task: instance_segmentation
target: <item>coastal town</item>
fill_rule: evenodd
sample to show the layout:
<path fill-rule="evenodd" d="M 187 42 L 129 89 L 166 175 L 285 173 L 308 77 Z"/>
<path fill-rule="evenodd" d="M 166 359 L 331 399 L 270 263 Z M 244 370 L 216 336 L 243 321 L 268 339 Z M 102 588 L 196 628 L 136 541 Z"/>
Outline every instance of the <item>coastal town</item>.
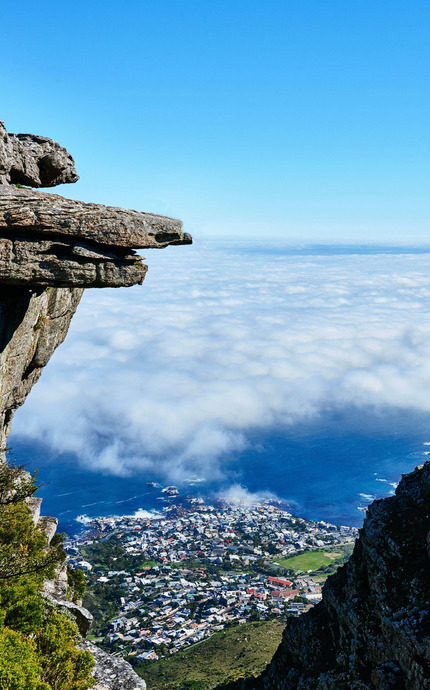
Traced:
<path fill-rule="evenodd" d="M 333 561 L 349 553 L 357 535 L 357 528 L 305 520 L 292 515 L 277 505 L 264 503 L 248 506 L 218 502 L 214 505 L 204 504 L 202 499 L 193 498 L 186 505 L 172 506 L 153 516 L 99 517 L 89 521 L 83 534 L 66 543 L 69 565 L 86 572 L 88 590 L 86 604 L 95 614 L 93 633 L 99 644 L 115 655 L 135 656 L 140 660 L 154 660 L 199 642 L 230 626 L 256 620 L 300 615 L 321 600 L 321 586 L 325 576 L 316 577 L 309 572 L 288 567 L 292 556 L 314 552 L 331 562 L 325 554 L 333 555 Z M 101 618 L 97 616 L 97 601 L 100 597 L 109 603 L 108 614 Z"/>

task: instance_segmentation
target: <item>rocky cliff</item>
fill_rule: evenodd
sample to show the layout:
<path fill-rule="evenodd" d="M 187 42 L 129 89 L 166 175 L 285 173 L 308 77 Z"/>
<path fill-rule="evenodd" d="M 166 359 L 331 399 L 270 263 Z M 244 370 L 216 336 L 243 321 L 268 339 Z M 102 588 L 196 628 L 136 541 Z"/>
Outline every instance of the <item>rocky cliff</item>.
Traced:
<path fill-rule="evenodd" d="M 48 138 L 27 134 L 9 134 L 0 121 L 0 463 L 3 459 L 14 411 L 22 404 L 58 345 L 63 341 L 85 288 L 129 286 L 142 283 L 148 268 L 134 250 L 141 248 L 162 248 L 168 245 L 189 244 L 192 238 L 182 230 L 181 221 L 152 214 L 69 200 L 60 196 L 21 187 L 25 185 L 35 188 L 75 182 L 78 178 L 71 155 L 57 143 Z M 125 662 L 112 659 L 89 643 L 82 643 L 95 654 L 97 663 L 94 675 L 99 680 L 95 690 L 144 690 L 145 684 Z M 65 570 L 60 568 L 57 580 L 45 583 L 45 595 L 73 612 L 83 635 L 87 629 L 91 614 L 67 601 Z M 36 523 L 46 532 L 49 541 L 55 532 L 57 522 L 55 518 L 40 517 L 40 499 L 31 499 L 29 503 Z"/>
<path fill-rule="evenodd" d="M 26 134 L 10 135 L 0 122 L 0 186 L 0 444 L 4 449 L 13 413 L 23 402 L 56 348 L 64 339 L 84 288 L 129 286 L 142 283 L 148 268 L 135 253 L 136 248 L 163 248 L 170 244 L 189 244 L 191 237 L 182 231 L 182 222 L 170 218 L 117 208 L 68 200 L 60 196 L 15 186 L 23 183 L 36 187 L 75 182 L 78 178 L 72 157 L 66 150 L 50 139 Z"/>
<path fill-rule="evenodd" d="M 285 630 L 282 643 L 262 677 L 232 687 L 250 690 L 424 690 L 430 687 L 430 462 L 402 478 L 395 496 L 376 501 L 370 506 L 350 561 L 327 580 L 323 590 L 323 601 L 306 614 L 289 622 Z"/>

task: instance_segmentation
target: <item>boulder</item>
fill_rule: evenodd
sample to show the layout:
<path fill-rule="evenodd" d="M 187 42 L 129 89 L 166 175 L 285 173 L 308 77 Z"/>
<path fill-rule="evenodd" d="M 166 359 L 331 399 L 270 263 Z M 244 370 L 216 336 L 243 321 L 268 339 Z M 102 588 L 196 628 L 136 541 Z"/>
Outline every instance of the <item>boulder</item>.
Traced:
<path fill-rule="evenodd" d="M 131 665 L 119 658 L 113 657 L 91 643 L 86 639 L 78 646 L 84 650 L 89 651 L 92 655 L 96 663 L 93 674 L 97 681 L 97 685 L 93 686 L 93 690 L 146 690 L 146 682 L 136 674 Z"/>
<path fill-rule="evenodd" d="M 30 134 L 11 134 L 7 132 L 2 121 L 0 121 L 0 184 L 20 184 L 32 187 L 52 187 L 60 184 L 76 182 L 79 178 L 76 172 L 73 158 L 67 151 L 56 142 L 46 137 Z"/>

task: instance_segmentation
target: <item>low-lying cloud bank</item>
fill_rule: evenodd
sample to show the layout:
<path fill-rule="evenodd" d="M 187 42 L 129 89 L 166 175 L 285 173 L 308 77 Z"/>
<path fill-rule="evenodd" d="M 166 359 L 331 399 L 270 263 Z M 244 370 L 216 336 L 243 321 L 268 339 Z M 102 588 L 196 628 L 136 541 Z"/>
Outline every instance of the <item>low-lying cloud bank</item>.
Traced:
<path fill-rule="evenodd" d="M 224 454 L 247 447 L 250 432 L 288 425 L 318 416 L 328 409 L 341 409 L 347 406 L 430 411 L 430 255 L 340 255 L 298 256 L 275 251 L 268 253 L 208 245 L 150 253 L 150 272 L 143 288 L 86 291 L 65 343 L 57 352 L 13 424 L 15 436 L 41 440 L 58 452 L 73 452 L 85 466 L 112 474 L 155 473 L 175 482 L 194 473 L 207 478 L 222 479 Z"/>
<path fill-rule="evenodd" d="M 217 498 L 233 505 L 246 507 L 255 505 L 262 502 L 278 501 L 279 500 L 277 496 L 271 492 L 267 491 L 254 492 L 250 492 L 247 488 L 235 483 L 226 489 L 219 492 Z"/>

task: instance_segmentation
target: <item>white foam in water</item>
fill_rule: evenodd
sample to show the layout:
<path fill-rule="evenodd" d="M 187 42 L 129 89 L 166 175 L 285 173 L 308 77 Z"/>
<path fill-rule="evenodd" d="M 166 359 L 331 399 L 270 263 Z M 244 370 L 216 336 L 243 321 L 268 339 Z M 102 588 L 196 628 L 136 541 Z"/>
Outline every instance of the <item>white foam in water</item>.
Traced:
<path fill-rule="evenodd" d="M 148 511 L 141 508 L 139 508 L 131 517 L 151 519 L 161 517 L 161 514 L 157 511 Z"/>
<path fill-rule="evenodd" d="M 80 515 L 75 518 L 76 522 L 77 522 L 81 523 L 85 525 L 90 523 L 91 522 L 91 518 L 90 518 L 86 515 Z"/>
<path fill-rule="evenodd" d="M 90 507 L 96 505 L 100 505 L 108 502 L 104 501 L 98 501 L 96 502 L 95 502 L 87 504 L 83 504 L 82 507 Z"/>
<path fill-rule="evenodd" d="M 130 518 L 153 519 L 158 519 L 163 516 L 160 512 L 156 511 L 150 511 L 140 508 L 136 512 L 130 515 L 116 515 L 102 516 L 107 517 L 117 518 L 121 517 L 125 518 L 130 517 Z M 90 517 L 86 515 L 80 515 L 75 518 L 76 522 L 86 525 L 92 522 L 97 516 Z"/>
<path fill-rule="evenodd" d="M 370 494 L 360 493 L 359 495 L 364 499 L 369 501 L 373 501 L 375 498 L 375 496 Z"/>

